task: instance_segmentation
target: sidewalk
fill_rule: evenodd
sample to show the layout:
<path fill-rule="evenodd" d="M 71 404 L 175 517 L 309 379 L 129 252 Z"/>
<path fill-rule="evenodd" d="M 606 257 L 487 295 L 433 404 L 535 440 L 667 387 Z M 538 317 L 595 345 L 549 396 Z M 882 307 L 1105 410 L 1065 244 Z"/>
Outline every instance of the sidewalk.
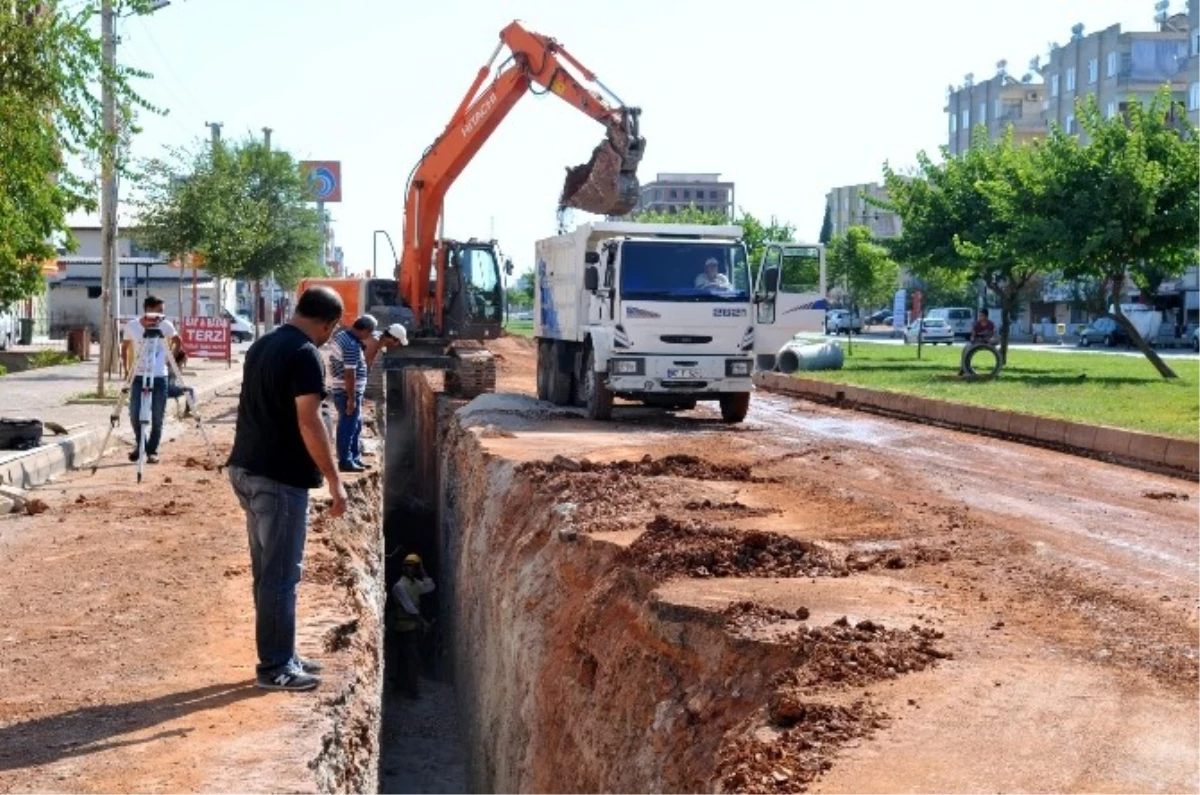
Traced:
<path fill-rule="evenodd" d="M 30 488 L 41 484 L 63 471 L 90 463 L 99 453 L 99 447 L 109 427 L 113 402 L 98 404 L 68 404 L 70 398 L 85 393 L 95 393 L 98 362 L 92 361 L 13 373 L 0 377 L 0 418 L 33 418 L 66 426 L 67 436 L 56 435 L 47 429 L 43 435 L 43 446 L 29 451 L 0 451 L 0 483 Z M 198 409 L 204 417 L 205 402 L 217 394 L 236 393 L 242 378 L 242 364 L 236 355 L 233 363 L 192 360 L 183 371 L 186 384 L 196 390 Z M 129 426 L 127 402 L 121 421 L 109 442 L 110 448 L 121 440 L 132 444 L 133 434 Z M 175 417 L 175 401 L 169 401 L 163 436 L 174 435 L 180 423 Z M 113 391 L 112 382 L 106 379 L 106 388 Z"/>

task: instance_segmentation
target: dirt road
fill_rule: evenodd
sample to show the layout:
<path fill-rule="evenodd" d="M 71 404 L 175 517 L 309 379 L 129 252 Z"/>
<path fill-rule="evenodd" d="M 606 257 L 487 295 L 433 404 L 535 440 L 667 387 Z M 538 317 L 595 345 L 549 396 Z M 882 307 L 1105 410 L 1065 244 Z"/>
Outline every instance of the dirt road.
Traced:
<path fill-rule="evenodd" d="M 514 440 L 493 443 L 504 455 L 546 460 L 557 453 L 591 461 L 592 470 L 549 472 L 543 486 L 577 507 L 578 529 L 624 544 L 663 581 L 659 595 L 672 602 L 718 609 L 743 601 L 758 618 L 751 633 L 758 639 L 794 633 L 801 607 L 809 626 L 836 626 L 837 620 L 936 630 L 946 657 L 907 675 L 864 676 L 869 658 L 849 656 L 805 693 L 819 699 L 859 698 L 889 717 L 885 731 L 831 733 L 809 778 L 815 791 L 1194 791 L 1200 786 L 1197 653 L 1200 600 L 1197 524 L 1200 490 L 1195 483 L 974 435 L 874 417 L 758 392 L 746 423 L 726 427 L 712 408 L 671 415 L 638 407 L 618 408 L 610 425 L 561 416 L 543 427 L 531 422 Z M 728 741 L 721 763 L 724 787 L 741 791 L 789 791 L 801 784 L 812 738 L 794 737 L 766 717 Z M 500 341 L 500 390 L 533 392 L 533 346 L 512 339 Z M 822 576 L 820 565 L 787 563 L 806 559 L 793 540 L 818 546 L 821 560 L 844 562 L 850 576 Z M 756 534 L 757 558 L 743 558 L 746 533 Z"/>
<path fill-rule="evenodd" d="M 300 651 L 327 664 L 323 686 L 311 694 L 268 693 L 254 688 L 254 627 L 245 521 L 225 474 L 207 469 L 206 449 L 197 431 L 170 424 L 160 465 L 147 465 L 146 483 L 138 487 L 124 447 L 107 458 L 95 476 L 88 470 L 71 473 L 35 492 L 47 509 L 38 515 L 0 519 L 0 792 L 69 791 L 79 792 L 316 791 L 319 770 L 308 766 L 320 757 L 336 699 L 352 680 L 358 652 L 353 643 L 326 648 L 331 631 L 356 615 L 338 578 L 345 551 L 340 528 L 316 521 L 310 532 L 306 570 L 298 599 Z M 221 399 L 203 406 L 221 463 L 231 445 L 235 400 Z M 348 520 L 379 522 L 369 511 Z"/>

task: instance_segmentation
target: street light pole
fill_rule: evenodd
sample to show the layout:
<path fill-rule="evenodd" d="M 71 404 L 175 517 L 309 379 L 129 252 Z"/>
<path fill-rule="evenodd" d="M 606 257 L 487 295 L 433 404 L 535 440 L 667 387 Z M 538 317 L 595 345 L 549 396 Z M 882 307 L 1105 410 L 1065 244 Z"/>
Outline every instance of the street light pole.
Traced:
<path fill-rule="evenodd" d="M 114 313 L 116 297 L 114 289 L 116 256 L 116 183 L 115 179 L 116 135 L 115 103 L 111 78 L 115 72 L 114 14 L 112 0 L 103 0 L 101 11 L 102 33 L 102 57 L 104 64 L 104 73 L 101 77 L 102 85 L 102 116 L 104 131 L 103 150 L 101 154 L 102 176 L 101 203 L 101 286 L 102 304 L 100 330 L 100 353 L 97 376 L 97 396 L 105 396 L 105 376 L 114 359 L 114 341 L 116 334 Z"/>
<path fill-rule="evenodd" d="M 372 273 L 372 278 L 378 278 L 377 270 L 376 249 L 377 239 L 378 235 L 383 234 L 387 240 L 393 254 L 394 262 L 394 266 L 392 278 L 395 278 L 395 265 L 398 265 L 399 259 L 393 242 L 389 233 L 385 230 L 375 230 L 373 234 L 373 250 Z"/>

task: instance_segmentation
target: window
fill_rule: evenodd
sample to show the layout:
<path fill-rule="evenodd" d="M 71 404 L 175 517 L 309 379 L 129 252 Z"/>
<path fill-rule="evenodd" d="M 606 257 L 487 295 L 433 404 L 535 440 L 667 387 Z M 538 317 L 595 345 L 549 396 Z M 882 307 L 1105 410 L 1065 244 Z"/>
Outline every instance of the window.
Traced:
<path fill-rule="evenodd" d="M 993 120 L 999 120 L 1002 116 L 1002 102 L 999 98 L 994 101 L 993 116 Z"/>
<path fill-rule="evenodd" d="M 1111 119 L 1115 117 L 1117 113 L 1117 102 L 1109 102 L 1106 107 L 1105 118 L 1107 119 Z"/>
<path fill-rule="evenodd" d="M 1075 134 L 1075 119 L 1074 115 L 1068 115 L 1066 119 L 1065 130 L 1067 134 Z"/>
<path fill-rule="evenodd" d="M 958 118 L 956 114 L 952 113 L 950 115 L 950 130 L 951 134 L 955 134 L 957 131 L 957 122 Z"/>
<path fill-rule="evenodd" d="M 1076 67 L 1068 67 L 1066 74 L 1066 91 L 1074 91 L 1076 87 Z"/>
<path fill-rule="evenodd" d="M 986 102 L 981 102 L 979 105 L 979 115 L 977 123 L 981 124 L 985 123 L 986 119 Z"/>
<path fill-rule="evenodd" d="M 1190 85 L 1189 96 L 1189 100 L 1188 109 L 1192 111 L 1200 110 L 1200 83 L 1193 83 Z"/>
<path fill-rule="evenodd" d="M 683 198 L 686 199 L 690 199 L 691 197 L 691 192 L 689 188 L 688 190 L 684 190 L 683 194 Z"/>
<path fill-rule="evenodd" d="M 1114 51 L 1107 54 L 1107 62 L 1106 77 L 1112 77 L 1116 76 L 1118 68 L 1118 53 Z"/>
<path fill-rule="evenodd" d="M 964 109 L 962 112 L 962 126 L 963 130 L 965 131 L 970 129 L 970 113 L 969 109 Z"/>
<path fill-rule="evenodd" d="M 1089 84 L 1097 83 L 1099 74 L 1098 59 L 1094 58 L 1089 61 L 1088 68 Z"/>
<path fill-rule="evenodd" d="M 1051 77 L 1051 97 L 1059 97 L 1059 75 L 1054 73 Z"/>
<path fill-rule="evenodd" d="M 672 199 L 676 199 L 677 197 L 677 190 L 675 189 L 670 189 L 669 192 L 669 198 Z"/>
<path fill-rule="evenodd" d="M 1194 28 L 1191 31 L 1190 57 L 1195 57 L 1200 56 L 1200 28 Z"/>

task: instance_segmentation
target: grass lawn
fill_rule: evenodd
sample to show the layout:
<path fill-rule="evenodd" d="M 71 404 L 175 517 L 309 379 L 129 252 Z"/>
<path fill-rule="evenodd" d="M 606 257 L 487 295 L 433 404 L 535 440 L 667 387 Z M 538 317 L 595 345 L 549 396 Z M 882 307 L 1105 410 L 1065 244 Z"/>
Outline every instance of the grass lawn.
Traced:
<path fill-rule="evenodd" d="M 532 337 L 534 332 L 534 324 L 532 320 L 510 320 L 505 327 L 506 331 L 510 334 L 516 336 Z"/>
<path fill-rule="evenodd" d="M 996 381 L 964 381 L 956 376 L 963 346 L 922 346 L 922 358 L 917 361 L 917 345 L 899 346 L 855 342 L 851 356 L 844 340 L 839 343 L 847 353 L 842 371 L 799 372 L 798 376 L 1071 420 L 1195 439 L 1200 421 L 1200 362 L 1170 357 L 1167 362 L 1180 378 L 1165 381 L 1145 358 L 1116 355 L 1009 350 L 1009 362 Z M 976 367 L 987 364 L 985 359 L 977 359 Z"/>

